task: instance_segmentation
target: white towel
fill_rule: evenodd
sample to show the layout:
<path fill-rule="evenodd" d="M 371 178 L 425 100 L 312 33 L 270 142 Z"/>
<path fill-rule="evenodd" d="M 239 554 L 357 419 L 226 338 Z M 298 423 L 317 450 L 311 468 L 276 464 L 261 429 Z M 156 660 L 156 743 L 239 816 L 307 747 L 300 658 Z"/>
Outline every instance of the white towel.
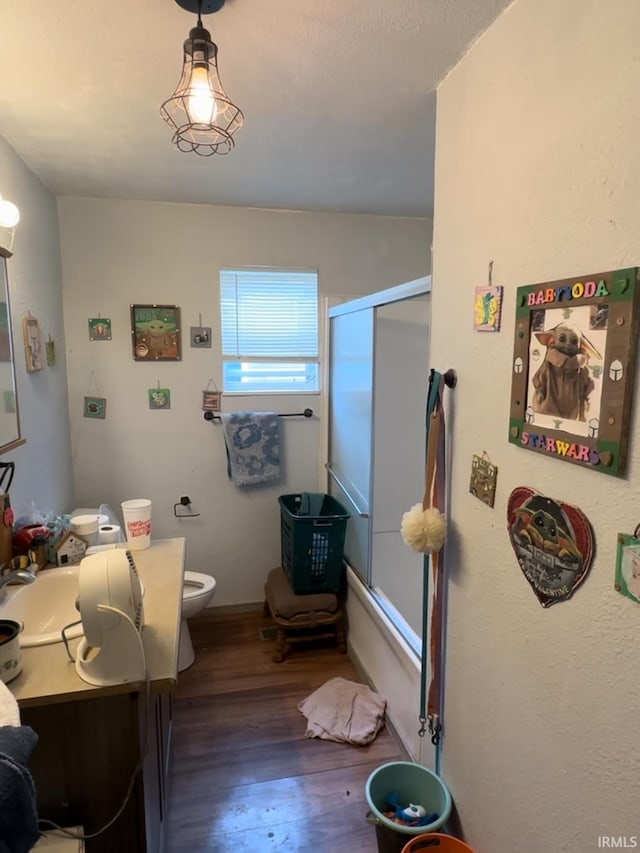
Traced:
<path fill-rule="evenodd" d="M 365 685 L 338 677 L 331 679 L 298 704 L 298 708 L 307 719 L 308 723 L 305 736 L 361 745 L 369 744 L 376 736 L 384 724 L 384 715 L 387 703 L 385 699 Z"/>
<path fill-rule="evenodd" d="M 0 726 L 12 726 L 16 727 L 21 725 L 20 721 L 19 706 L 14 696 L 4 682 L 0 681 Z"/>

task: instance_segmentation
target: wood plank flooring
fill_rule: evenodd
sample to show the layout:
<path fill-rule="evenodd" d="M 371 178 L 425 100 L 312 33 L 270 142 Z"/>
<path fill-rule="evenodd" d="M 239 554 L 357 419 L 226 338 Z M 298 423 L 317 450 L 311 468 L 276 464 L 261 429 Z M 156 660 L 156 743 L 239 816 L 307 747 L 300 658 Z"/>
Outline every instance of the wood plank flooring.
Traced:
<path fill-rule="evenodd" d="M 284 662 L 277 664 L 270 659 L 276 639 L 263 639 L 259 630 L 273 623 L 260 613 L 212 614 L 190 621 L 197 662 L 179 676 L 174 703 L 173 767 L 168 805 L 165 853 L 270 853 L 275 850 L 290 853 L 374 853 L 378 850 L 374 827 L 366 821 L 365 782 L 379 764 L 404 757 L 390 732 L 385 727 L 368 747 L 360 747 L 305 737 L 306 719 L 297 709 L 297 704 L 334 675 L 354 681 L 361 681 L 348 656 L 337 651 L 332 640 L 295 646 Z"/>

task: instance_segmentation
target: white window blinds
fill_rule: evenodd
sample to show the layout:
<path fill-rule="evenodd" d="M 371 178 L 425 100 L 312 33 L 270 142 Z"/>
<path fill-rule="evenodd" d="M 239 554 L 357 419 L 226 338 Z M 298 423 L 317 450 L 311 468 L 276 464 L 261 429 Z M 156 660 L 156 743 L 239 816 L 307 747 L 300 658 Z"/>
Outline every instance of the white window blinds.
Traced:
<path fill-rule="evenodd" d="M 241 270 L 220 270 L 222 353 L 224 358 L 244 361 L 257 360 L 313 360 L 318 358 L 318 285 L 316 272 L 245 269 Z"/>

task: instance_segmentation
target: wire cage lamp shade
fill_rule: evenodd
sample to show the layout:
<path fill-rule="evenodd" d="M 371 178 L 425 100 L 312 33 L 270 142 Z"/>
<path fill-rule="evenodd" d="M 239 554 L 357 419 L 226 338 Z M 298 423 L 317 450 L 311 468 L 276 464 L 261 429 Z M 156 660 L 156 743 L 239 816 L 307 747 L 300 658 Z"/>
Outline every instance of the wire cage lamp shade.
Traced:
<path fill-rule="evenodd" d="M 174 93 L 161 105 L 160 114 L 173 131 L 172 141 L 181 152 L 194 152 L 201 156 L 230 153 L 235 144 L 234 135 L 244 122 L 244 116 L 240 109 L 227 97 L 221 82 L 217 65 L 218 49 L 211 39 L 209 31 L 204 28 L 201 20 L 202 0 L 197 0 L 198 22 L 184 42 L 182 74 Z M 181 5 L 186 5 L 185 0 L 175 0 Z M 217 0 L 217 9 L 223 4 Z"/>

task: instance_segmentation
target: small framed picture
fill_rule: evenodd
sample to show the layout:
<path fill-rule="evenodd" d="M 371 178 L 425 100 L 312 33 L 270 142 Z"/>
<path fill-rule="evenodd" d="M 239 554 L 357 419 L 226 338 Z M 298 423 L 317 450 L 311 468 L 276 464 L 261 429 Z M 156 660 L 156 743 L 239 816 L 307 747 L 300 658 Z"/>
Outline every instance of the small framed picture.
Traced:
<path fill-rule="evenodd" d="M 200 348 L 211 348 L 211 327 L 205 327 L 199 326 L 190 328 L 190 337 L 191 347 Z"/>
<path fill-rule="evenodd" d="M 477 331 L 483 331 L 496 332 L 500 330 L 502 301 L 503 297 L 503 286 L 480 286 L 475 288 L 474 313 L 474 329 Z"/>
<path fill-rule="evenodd" d="M 202 408 L 203 411 L 209 411 L 218 412 L 221 408 L 221 401 L 222 393 L 218 390 L 207 390 L 209 389 L 203 391 Z"/>
<path fill-rule="evenodd" d="M 131 305 L 131 327 L 133 358 L 137 361 L 176 361 L 181 359 L 180 323 L 180 309 L 174 305 L 152 305 Z"/>
<path fill-rule="evenodd" d="M 148 390 L 148 401 L 150 409 L 171 409 L 170 393 L 170 389 L 166 388 L 154 388 Z"/>
<path fill-rule="evenodd" d="M 96 397 L 90 397 L 88 396 L 84 398 L 84 417 L 101 419 L 105 419 L 106 415 L 106 398 Z"/>
<path fill-rule="evenodd" d="M 91 318 L 88 320 L 89 334 L 89 338 L 91 341 L 112 340 L 111 325 L 111 319 L 105 318 Z"/>
<path fill-rule="evenodd" d="M 615 581 L 614 586 L 616 590 L 640 605 L 640 541 L 637 537 L 623 534 L 618 534 L 616 557 Z"/>
<path fill-rule="evenodd" d="M 33 372 L 38 371 L 43 369 L 43 355 L 41 337 L 39 324 L 36 318 L 29 314 L 23 318 L 23 332 L 26 364 L 27 372 Z"/>
<path fill-rule="evenodd" d="M 47 366 L 55 366 L 56 360 L 55 341 L 50 337 L 45 343 Z"/>

